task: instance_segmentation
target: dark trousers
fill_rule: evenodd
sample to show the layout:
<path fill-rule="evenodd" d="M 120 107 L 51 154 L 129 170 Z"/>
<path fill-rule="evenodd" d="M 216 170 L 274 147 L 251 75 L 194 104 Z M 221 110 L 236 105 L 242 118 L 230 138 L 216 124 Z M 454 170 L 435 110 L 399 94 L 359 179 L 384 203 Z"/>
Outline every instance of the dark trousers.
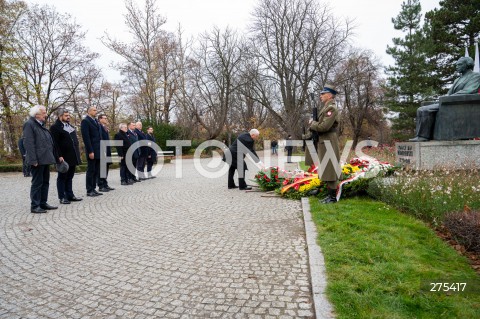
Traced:
<path fill-rule="evenodd" d="M 70 199 L 74 197 L 74 195 L 72 187 L 72 182 L 75 172 L 76 167 L 75 165 L 71 165 L 70 164 L 69 169 L 66 173 L 58 173 L 57 180 L 57 187 L 58 195 L 59 199 Z"/>
<path fill-rule="evenodd" d="M 43 206 L 47 204 L 48 197 L 49 183 L 50 176 L 49 165 L 37 165 L 36 167 L 34 166 L 31 167 L 31 172 L 32 176 L 30 196 L 31 200 L 31 208 L 35 208 L 41 206 Z"/>
<path fill-rule="evenodd" d="M 139 178 L 144 178 L 145 176 L 144 170 L 145 168 L 146 160 L 147 158 L 143 156 L 142 156 L 138 158 L 136 165 L 136 169 L 138 170 L 138 174 Z"/>
<path fill-rule="evenodd" d="M 416 128 L 416 136 L 425 138 L 432 139 L 433 135 L 433 131 L 435 123 L 437 113 L 439 109 L 439 104 L 432 104 L 430 105 L 422 106 L 417 109 Z"/>
<path fill-rule="evenodd" d="M 121 182 L 128 182 L 126 181 L 132 178 L 129 178 L 129 173 L 127 172 L 127 168 L 125 158 L 123 158 L 120 163 L 120 172 Z"/>
<path fill-rule="evenodd" d="M 106 170 L 106 176 L 105 178 L 101 178 L 99 173 L 98 178 L 97 185 L 98 183 L 99 188 L 104 188 L 108 186 L 107 177 L 108 177 L 109 167 L 111 164 L 112 163 L 107 163 Z"/>
<path fill-rule="evenodd" d="M 152 170 L 154 163 L 154 161 L 150 159 L 147 159 L 147 172 L 149 176 L 150 174 L 150 173 Z"/>
<path fill-rule="evenodd" d="M 25 156 L 22 156 L 22 168 L 24 177 L 30 177 L 31 175 L 31 166 L 26 163 Z"/>
<path fill-rule="evenodd" d="M 135 171 L 131 172 L 128 168 L 127 166 L 127 175 L 129 180 L 133 180 L 136 179 L 135 175 Z M 132 161 L 133 167 L 137 168 L 137 162 L 138 158 L 132 157 Z"/>
<path fill-rule="evenodd" d="M 237 170 L 240 177 L 240 173 L 236 165 L 231 165 L 228 172 L 228 187 L 235 187 L 234 177 L 235 171 L 236 170 Z M 245 188 L 247 185 L 245 181 L 245 178 L 240 178 L 239 176 L 238 180 L 239 188 Z M 245 168 L 243 164 L 240 170 L 243 170 L 243 175 L 241 176 L 245 176 Z"/>
<path fill-rule="evenodd" d="M 293 151 L 293 148 L 287 148 L 287 162 L 290 163 L 291 163 L 291 159 Z"/>
<path fill-rule="evenodd" d="M 95 190 L 97 181 L 99 177 L 100 169 L 100 160 L 98 159 L 94 159 L 92 160 L 88 158 L 87 161 L 86 183 L 87 194 Z"/>

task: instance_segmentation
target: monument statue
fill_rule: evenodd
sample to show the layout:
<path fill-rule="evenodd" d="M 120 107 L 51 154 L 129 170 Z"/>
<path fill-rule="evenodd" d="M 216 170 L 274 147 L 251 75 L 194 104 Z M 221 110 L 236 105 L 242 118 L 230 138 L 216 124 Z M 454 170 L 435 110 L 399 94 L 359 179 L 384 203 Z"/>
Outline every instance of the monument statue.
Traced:
<path fill-rule="evenodd" d="M 456 63 L 456 70 L 461 76 L 455 80 L 452 86 L 448 91 L 447 96 L 456 96 L 472 94 L 478 94 L 480 86 L 480 73 L 476 72 L 473 72 L 474 62 L 472 58 L 468 57 L 461 57 Z M 416 126 L 416 136 L 408 141 L 417 142 L 421 142 L 433 139 L 437 113 L 441 106 L 441 102 L 433 104 L 422 106 L 417 109 Z M 440 128 L 437 128 L 435 134 L 442 137 L 442 132 L 438 132 Z M 443 101 L 441 97 L 439 101 Z"/>

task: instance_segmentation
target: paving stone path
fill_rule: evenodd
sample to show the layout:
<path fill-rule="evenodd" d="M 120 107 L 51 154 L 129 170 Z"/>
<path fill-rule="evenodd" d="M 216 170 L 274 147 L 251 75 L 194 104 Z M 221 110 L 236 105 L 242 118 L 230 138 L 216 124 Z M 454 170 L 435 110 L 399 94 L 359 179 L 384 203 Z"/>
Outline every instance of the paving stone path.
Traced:
<path fill-rule="evenodd" d="M 84 201 L 62 206 L 57 210 L 42 214 L 29 214 L 29 193 L 30 179 L 14 173 L 0 175 L 0 318 L 293 318 L 314 316 L 308 270 L 308 262 L 300 202 L 273 198 L 262 198 L 260 194 L 226 189 L 226 175 L 218 179 L 205 178 L 194 169 L 193 160 L 183 160 L 183 179 L 175 178 L 175 164 L 166 164 L 156 178 L 129 186 L 120 186 L 118 169 L 110 172 L 109 182 L 117 190 L 95 198 L 85 197 L 85 174 L 75 175 L 74 190 Z M 51 173 L 49 204 L 58 205 L 55 185 L 56 173 Z"/>

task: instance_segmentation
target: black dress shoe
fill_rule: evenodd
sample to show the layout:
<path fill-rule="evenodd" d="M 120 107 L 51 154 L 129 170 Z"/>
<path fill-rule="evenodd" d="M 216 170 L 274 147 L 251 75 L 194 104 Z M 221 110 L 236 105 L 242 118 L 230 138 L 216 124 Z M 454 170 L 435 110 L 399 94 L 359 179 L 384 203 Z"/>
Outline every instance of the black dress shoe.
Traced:
<path fill-rule="evenodd" d="M 122 180 L 121 185 L 127 186 L 132 184 L 127 183 L 129 182 L 123 181 Z"/>
<path fill-rule="evenodd" d="M 91 197 L 95 197 L 100 195 L 98 194 L 97 193 L 92 191 L 93 192 L 89 192 L 88 191 L 87 196 Z"/>
<path fill-rule="evenodd" d="M 103 195 L 103 194 L 98 192 L 95 190 L 92 191 L 98 196 Z"/>
<path fill-rule="evenodd" d="M 58 208 L 59 207 L 48 205 L 50 204 L 46 204 L 44 205 L 40 205 L 41 208 L 47 210 L 54 210 Z"/>
<path fill-rule="evenodd" d="M 238 188 L 241 190 L 250 190 L 253 188 L 251 186 L 247 186 L 243 188 Z"/>
<path fill-rule="evenodd" d="M 107 187 L 105 187 L 99 188 L 99 191 L 102 192 L 109 192 L 109 189 L 105 188 Z"/>
<path fill-rule="evenodd" d="M 74 196 L 68 199 L 71 203 L 72 202 L 82 201 L 82 198 L 78 198 Z"/>
<path fill-rule="evenodd" d="M 36 208 L 31 208 L 31 213 L 37 213 L 35 214 L 44 213 L 48 212 L 44 209 L 40 207 L 34 207 Z"/>
<path fill-rule="evenodd" d="M 228 186 L 228 189 L 234 189 L 238 188 L 238 186 Z"/>
<path fill-rule="evenodd" d="M 107 185 L 108 186 L 104 187 L 110 191 L 115 190 L 115 188 L 113 188 Z"/>
<path fill-rule="evenodd" d="M 60 204 L 70 204 L 71 202 L 65 198 L 61 198 L 60 200 Z"/>

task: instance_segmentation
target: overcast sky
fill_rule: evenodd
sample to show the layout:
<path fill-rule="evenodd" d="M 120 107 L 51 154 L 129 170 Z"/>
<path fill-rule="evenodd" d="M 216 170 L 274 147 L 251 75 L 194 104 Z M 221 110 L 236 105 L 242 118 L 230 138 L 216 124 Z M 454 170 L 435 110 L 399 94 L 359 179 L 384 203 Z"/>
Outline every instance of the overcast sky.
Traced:
<path fill-rule="evenodd" d="M 31 3 L 48 4 L 56 7 L 57 11 L 70 13 L 84 29 L 88 31 L 86 45 L 93 51 L 101 54 L 98 64 L 105 72 L 107 79 L 111 81 L 117 80 L 118 74 L 113 70 L 109 69 L 109 65 L 112 60 L 119 61 L 119 58 L 104 46 L 99 39 L 106 32 L 118 39 L 126 38 L 126 28 L 124 22 L 125 6 L 123 0 L 27 0 Z M 167 18 L 166 29 L 174 31 L 180 23 L 186 35 L 194 36 L 206 30 L 210 30 L 214 24 L 222 28 L 228 25 L 241 31 L 245 30 L 250 18 L 250 13 L 257 0 L 157 0 L 157 4 L 162 15 Z M 398 15 L 403 1 L 397 0 L 327 0 L 335 16 L 339 19 L 347 18 L 354 19 L 357 26 L 355 40 L 356 46 L 372 50 L 384 65 L 392 64 L 393 60 L 385 53 L 386 46 L 391 43 L 392 38 L 401 34 L 396 33 L 390 19 Z M 438 6 L 438 0 L 421 0 L 422 8 L 422 14 Z M 134 0 L 138 3 L 143 4 L 144 0 Z"/>

